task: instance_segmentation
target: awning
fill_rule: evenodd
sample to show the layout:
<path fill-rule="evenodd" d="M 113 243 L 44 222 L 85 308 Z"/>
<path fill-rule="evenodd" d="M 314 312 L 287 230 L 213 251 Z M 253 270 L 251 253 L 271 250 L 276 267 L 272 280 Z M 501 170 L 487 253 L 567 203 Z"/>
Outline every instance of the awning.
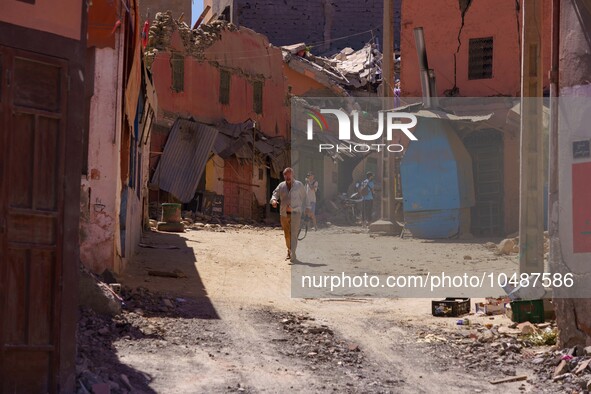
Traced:
<path fill-rule="evenodd" d="M 152 178 L 152 185 L 172 194 L 184 204 L 192 200 L 204 171 L 208 158 L 219 131 L 211 126 L 185 119 L 177 119 L 174 124 L 168 137 L 163 153 Z"/>

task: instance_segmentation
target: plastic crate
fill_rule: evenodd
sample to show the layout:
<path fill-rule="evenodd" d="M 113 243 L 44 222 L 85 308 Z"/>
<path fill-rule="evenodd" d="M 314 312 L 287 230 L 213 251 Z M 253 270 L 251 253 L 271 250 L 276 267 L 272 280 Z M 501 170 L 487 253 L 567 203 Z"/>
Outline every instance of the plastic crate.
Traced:
<path fill-rule="evenodd" d="M 520 323 L 528 321 L 531 323 L 542 323 L 545 321 L 544 312 L 544 307 L 543 300 L 530 300 L 526 301 L 513 301 L 510 303 L 511 309 L 511 319 L 513 322 Z"/>
<path fill-rule="evenodd" d="M 443 300 L 436 301 L 432 301 L 432 315 L 439 317 L 458 317 L 469 313 L 471 303 L 470 298 L 456 298 L 450 297 Z"/>

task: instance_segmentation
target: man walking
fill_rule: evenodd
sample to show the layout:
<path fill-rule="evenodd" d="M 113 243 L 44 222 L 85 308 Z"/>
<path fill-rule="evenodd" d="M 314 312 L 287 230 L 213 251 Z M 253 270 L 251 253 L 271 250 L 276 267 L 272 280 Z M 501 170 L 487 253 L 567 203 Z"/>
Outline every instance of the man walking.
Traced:
<path fill-rule="evenodd" d="M 306 206 L 306 187 L 299 181 L 294 179 L 293 174 L 293 169 L 288 167 L 284 169 L 283 174 L 285 180 L 279 184 L 273 192 L 270 202 L 275 209 L 280 201 L 280 216 L 282 228 L 284 232 L 285 240 L 287 248 L 287 260 L 296 261 L 297 237 L 301 221 L 301 216 Z"/>
<path fill-rule="evenodd" d="M 369 226 L 372 220 L 373 208 L 374 176 L 372 172 L 366 172 L 366 179 L 361 183 L 360 193 L 363 198 L 362 219 L 362 226 Z"/>

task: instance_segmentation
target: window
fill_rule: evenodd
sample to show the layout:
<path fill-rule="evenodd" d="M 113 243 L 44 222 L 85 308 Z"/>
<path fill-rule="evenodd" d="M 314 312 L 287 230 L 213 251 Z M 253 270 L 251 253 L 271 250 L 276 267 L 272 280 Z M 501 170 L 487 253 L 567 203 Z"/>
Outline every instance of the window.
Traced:
<path fill-rule="evenodd" d="M 487 37 L 483 38 L 470 39 L 469 44 L 469 80 L 482 79 L 489 79 L 493 77 L 493 37 Z"/>
<path fill-rule="evenodd" d="M 230 6 L 226 6 L 220 16 L 220 19 L 222 19 L 228 22 L 232 22 L 231 14 L 231 10 Z"/>
<path fill-rule="evenodd" d="M 184 89 L 184 58 L 181 54 L 173 53 L 171 57 L 172 79 L 172 90 L 175 92 L 182 92 Z"/>
<path fill-rule="evenodd" d="M 220 70 L 220 99 L 219 99 L 221 104 L 229 104 L 230 100 L 230 83 L 231 75 L 229 71 L 224 70 Z"/>
<path fill-rule="evenodd" d="M 253 85 L 253 111 L 258 114 L 262 114 L 263 110 L 263 82 L 261 81 L 255 81 Z"/>

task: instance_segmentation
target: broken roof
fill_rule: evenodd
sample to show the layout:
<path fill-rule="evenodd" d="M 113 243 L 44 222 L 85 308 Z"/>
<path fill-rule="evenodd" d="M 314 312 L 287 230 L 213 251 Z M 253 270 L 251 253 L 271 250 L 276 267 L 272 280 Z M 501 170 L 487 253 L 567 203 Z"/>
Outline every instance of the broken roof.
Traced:
<path fill-rule="evenodd" d="M 282 47 L 284 62 L 296 71 L 311 76 L 310 71 L 315 80 L 334 89 L 335 85 L 346 88 L 353 89 L 365 87 L 369 84 L 377 84 L 381 82 L 381 65 L 382 55 L 376 48 L 374 44 L 367 44 L 361 49 L 357 51 L 347 47 L 337 54 L 331 57 L 316 56 L 310 53 L 304 42 L 296 44 Z M 349 95 L 343 90 L 334 91 L 343 95 Z"/>
<path fill-rule="evenodd" d="M 219 132 L 212 149 L 214 153 L 224 159 L 234 156 L 240 159 L 251 160 L 257 160 L 264 163 L 268 158 L 272 165 L 272 173 L 274 177 L 278 177 L 280 172 L 285 167 L 287 154 L 286 151 L 287 145 L 284 137 L 269 137 L 257 130 L 254 122 L 250 119 L 242 123 L 234 124 L 222 122 L 214 126 Z"/>

